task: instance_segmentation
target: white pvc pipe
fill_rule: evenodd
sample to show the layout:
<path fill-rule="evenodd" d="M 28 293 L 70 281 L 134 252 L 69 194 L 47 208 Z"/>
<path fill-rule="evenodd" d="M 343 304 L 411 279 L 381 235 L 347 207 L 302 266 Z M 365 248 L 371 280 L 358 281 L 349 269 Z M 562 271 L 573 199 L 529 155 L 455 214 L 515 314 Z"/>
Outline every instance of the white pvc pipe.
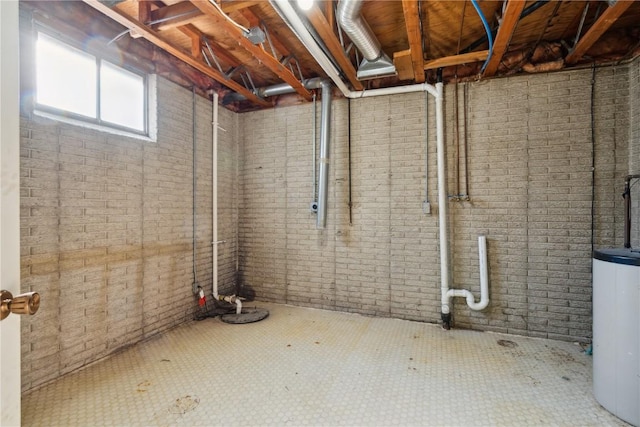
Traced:
<path fill-rule="evenodd" d="M 218 239 L 218 155 L 218 129 L 219 125 L 218 116 L 218 93 L 214 91 L 212 102 L 212 194 L 212 213 L 213 217 L 212 222 L 213 234 L 212 249 L 212 254 L 213 270 L 212 274 L 213 290 L 213 296 L 215 300 L 225 301 L 236 305 L 236 314 L 241 314 L 242 304 L 239 298 L 234 295 L 230 296 L 221 296 L 218 292 L 218 244 L 221 243 Z"/>
<path fill-rule="evenodd" d="M 470 291 L 466 290 L 449 289 L 446 293 L 447 305 L 452 297 L 461 297 L 466 298 L 466 302 L 470 309 L 478 311 L 485 309 L 488 305 L 489 301 L 488 282 L 487 254 L 486 251 L 486 237 L 481 234 L 478 238 L 479 261 L 480 277 L 481 295 L 480 300 L 477 304 L 473 295 Z"/>
<path fill-rule="evenodd" d="M 443 83 L 439 81 L 436 85 L 436 95 L 435 99 L 436 107 L 436 122 L 437 166 L 438 202 L 439 224 L 440 262 L 441 278 L 441 311 L 444 316 L 450 314 L 449 300 L 447 293 L 449 289 L 449 266 L 448 229 L 447 210 L 448 206 L 447 189 L 447 180 L 445 167 L 446 163 L 444 136 L 443 88 Z"/>

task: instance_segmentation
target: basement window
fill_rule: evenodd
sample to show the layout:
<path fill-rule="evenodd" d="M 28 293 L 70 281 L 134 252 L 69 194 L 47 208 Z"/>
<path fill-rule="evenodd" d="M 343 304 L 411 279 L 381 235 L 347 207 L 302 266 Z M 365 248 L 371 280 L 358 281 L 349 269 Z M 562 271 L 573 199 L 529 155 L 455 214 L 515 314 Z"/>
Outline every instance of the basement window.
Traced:
<path fill-rule="evenodd" d="M 42 32 L 38 32 L 36 46 L 36 111 L 46 116 L 75 124 L 87 124 L 91 127 L 109 131 L 114 130 L 144 136 L 149 136 L 147 107 L 148 91 L 148 80 L 145 75 L 128 70 L 96 55 L 85 52 L 58 40 Z"/>

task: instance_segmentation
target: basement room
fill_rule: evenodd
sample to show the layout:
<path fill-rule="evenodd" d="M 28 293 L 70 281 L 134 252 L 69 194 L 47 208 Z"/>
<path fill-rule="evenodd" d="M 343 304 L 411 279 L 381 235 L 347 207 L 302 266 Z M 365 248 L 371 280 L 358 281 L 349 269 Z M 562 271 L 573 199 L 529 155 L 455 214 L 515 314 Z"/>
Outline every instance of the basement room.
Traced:
<path fill-rule="evenodd" d="M 0 425 L 5 426 L 576 426 L 640 426 L 640 0 L 96 0 L 60 1 L 0 0 L 0 373 Z"/>

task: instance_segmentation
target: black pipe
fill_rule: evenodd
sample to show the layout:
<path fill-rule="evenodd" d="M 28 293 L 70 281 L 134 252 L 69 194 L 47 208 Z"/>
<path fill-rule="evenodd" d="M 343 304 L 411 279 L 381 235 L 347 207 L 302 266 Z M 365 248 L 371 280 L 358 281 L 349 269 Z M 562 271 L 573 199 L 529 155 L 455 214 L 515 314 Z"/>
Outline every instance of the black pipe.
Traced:
<path fill-rule="evenodd" d="M 640 178 L 640 175 L 628 175 L 625 180 L 625 184 L 624 191 L 622 195 L 624 199 L 625 203 L 624 236 L 624 248 L 631 248 L 630 238 L 631 232 L 631 195 L 630 188 L 631 190 L 630 181 L 634 179 Z"/>
<path fill-rule="evenodd" d="M 446 330 L 450 330 L 451 328 L 452 318 L 451 313 L 441 313 L 442 327 Z"/>

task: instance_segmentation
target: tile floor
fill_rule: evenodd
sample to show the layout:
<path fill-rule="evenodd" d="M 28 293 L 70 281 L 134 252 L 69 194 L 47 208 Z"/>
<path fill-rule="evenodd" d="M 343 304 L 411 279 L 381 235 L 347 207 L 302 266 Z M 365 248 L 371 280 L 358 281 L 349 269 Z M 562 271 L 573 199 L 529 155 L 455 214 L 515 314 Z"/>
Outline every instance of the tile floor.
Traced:
<path fill-rule="evenodd" d="M 271 315 L 260 323 L 230 326 L 215 318 L 186 324 L 23 396 L 23 426 L 92 426 L 99 425 L 202 426 L 263 425 L 389 426 L 556 425 L 627 425 L 600 407 L 593 397 L 591 387 L 591 358 L 576 344 L 515 336 L 459 330 L 446 331 L 435 325 L 264 303 L 250 303 L 270 310 Z"/>

